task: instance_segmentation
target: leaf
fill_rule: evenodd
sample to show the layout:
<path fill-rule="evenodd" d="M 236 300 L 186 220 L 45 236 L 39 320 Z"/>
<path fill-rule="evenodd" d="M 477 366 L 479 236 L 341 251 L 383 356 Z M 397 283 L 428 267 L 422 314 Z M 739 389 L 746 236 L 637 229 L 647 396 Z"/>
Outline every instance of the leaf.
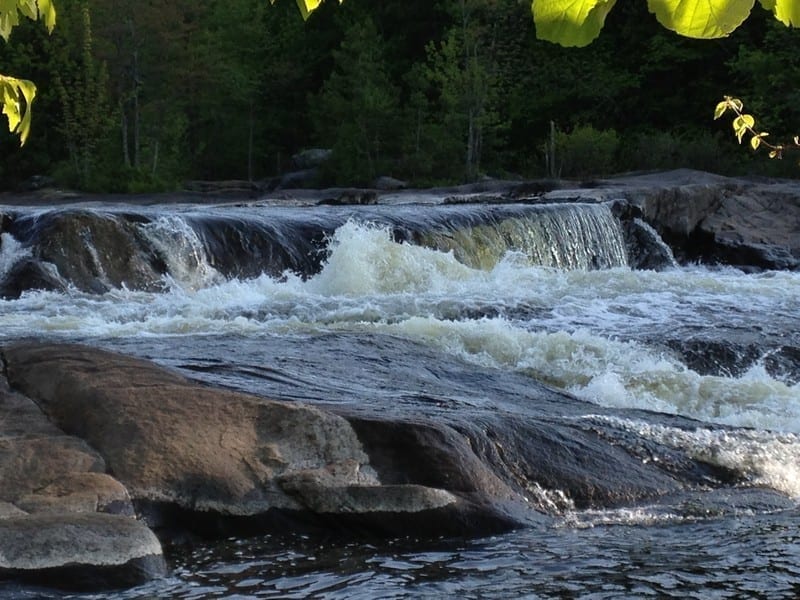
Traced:
<path fill-rule="evenodd" d="M 299 9 L 304 20 L 307 20 L 310 14 L 315 10 L 322 4 L 323 0 L 296 0 Z M 274 4 L 276 0 L 270 0 L 270 4 Z M 340 5 L 344 0 L 339 0 Z M 45 0 L 49 2 L 52 0 Z"/>
<path fill-rule="evenodd" d="M 538 38 L 557 43 L 563 46 L 583 47 L 587 45 L 597 38 L 604 24 L 606 17 L 615 4 L 616 0 L 532 0 L 532 11 Z"/>
<path fill-rule="evenodd" d="M 0 34 L 7 42 L 8 40 L 12 29 L 19 24 L 19 16 L 17 8 L 17 0 L 0 0 Z"/>
<path fill-rule="evenodd" d="M 32 82 L 11 77 L 0 75 L 0 87 L 2 94 L 3 113 L 7 116 L 10 131 L 19 135 L 22 144 L 24 144 L 29 134 L 31 121 L 31 106 L 36 94 L 36 87 Z"/>
<path fill-rule="evenodd" d="M 648 0 L 649 9 L 663 26 L 687 37 L 707 39 L 725 37 L 738 27 L 749 15 L 756 0 Z"/>
<path fill-rule="evenodd" d="M 740 145 L 745 134 L 754 126 L 755 122 L 754 118 L 750 115 L 739 115 L 734 120 L 732 125 Z"/>
<path fill-rule="evenodd" d="M 719 119 L 725 112 L 729 107 L 729 101 L 725 100 L 718 103 L 715 109 L 714 114 L 714 120 Z"/>
<path fill-rule="evenodd" d="M 39 17 L 43 22 L 49 32 L 52 32 L 55 26 L 56 20 L 56 13 L 55 6 L 51 0 L 38 0 L 38 5 Z"/>
<path fill-rule="evenodd" d="M 787 26 L 800 27 L 800 3 L 795 0 L 760 0 L 763 7 L 772 11 L 777 19 Z"/>
<path fill-rule="evenodd" d="M 746 129 L 754 127 L 755 123 L 755 118 L 748 114 L 744 114 L 736 117 L 733 122 L 733 126 L 734 130 Z"/>
<path fill-rule="evenodd" d="M 750 141 L 750 144 L 753 150 L 757 150 L 761 143 L 761 137 L 757 136 L 753 136 Z"/>

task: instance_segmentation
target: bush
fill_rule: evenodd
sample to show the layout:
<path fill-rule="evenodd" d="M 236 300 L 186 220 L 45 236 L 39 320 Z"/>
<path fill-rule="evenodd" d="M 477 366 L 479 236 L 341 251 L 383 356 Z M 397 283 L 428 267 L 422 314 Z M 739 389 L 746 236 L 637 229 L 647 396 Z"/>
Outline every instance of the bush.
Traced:
<path fill-rule="evenodd" d="M 613 173 L 617 167 L 617 154 L 620 143 L 619 135 L 613 130 L 598 130 L 589 125 L 575 127 L 570 133 L 556 130 L 553 141 L 555 146 L 555 169 L 553 175 L 565 177 L 582 177 L 606 175 Z"/>
<path fill-rule="evenodd" d="M 721 139 L 719 133 L 714 134 L 703 131 L 686 133 L 676 132 L 653 131 L 638 133 L 624 140 L 620 158 L 620 165 L 623 170 L 667 170 L 681 168 L 688 168 L 723 174 L 740 174 L 744 164 L 748 158 L 734 140 L 727 138 Z"/>

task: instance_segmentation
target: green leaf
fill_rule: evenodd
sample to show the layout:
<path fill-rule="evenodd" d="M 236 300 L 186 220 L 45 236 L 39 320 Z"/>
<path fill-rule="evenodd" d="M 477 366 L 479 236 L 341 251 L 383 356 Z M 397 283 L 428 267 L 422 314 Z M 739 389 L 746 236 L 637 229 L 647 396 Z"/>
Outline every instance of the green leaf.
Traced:
<path fill-rule="evenodd" d="M 749 15 L 756 0 L 648 0 L 649 9 L 663 26 L 687 37 L 707 39 L 725 37 L 738 27 Z"/>
<path fill-rule="evenodd" d="M 599 34 L 604 24 L 606 17 L 615 4 L 616 0 L 532 0 L 532 11 L 538 38 L 557 43 L 563 46 L 572 46 L 581 47 L 590 44 Z"/>
<path fill-rule="evenodd" d="M 718 119 L 725 113 L 729 106 L 727 99 L 718 103 L 715 109 L 714 114 L 714 120 Z"/>
<path fill-rule="evenodd" d="M 17 8 L 17 0 L 0 0 L 0 34 L 7 42 L 8 40 L 12 29 L 19 24 L 19 16 Z"/>
<path fill-rule="evenodd" d="M 296 0 L 299 9 L 304 20 L 308 19 L 309 15 L 315 10 L 322 4 L 323 0 Z M 270 4 L 274 4 L 276 0 L 270 0 Z M 344 0 L 339 0 L 340 5 Z M 49 2 L 52 0 L 44 0 Z"/>
<path fill-rule="evenodd" d="M 800 3 L 795 0 L 760 0 L 763 7 L 772 11 L 777 19 L 787 26 L 800 27 Z"/>
<path fill-rule="evenodd" d="M 43 22 L 49 32 L 52 32 L 55 26 L 56 18 L 56 13 L 55 6 L 51 0 L 38 0 L 38 5 L 39 17 Z"/>
<path fill-rule="evenodd" d="M 755 123 L 754 117 L 748 114 L 744 114 L 736 117 L 733 122 L 733 128 L 737 131 L 741 129 L 746 129 L 754 127 Z"/>
<path fill-rule="evenodd" d="M 11 77 L 0 75 L 0 90 L 2 90 L 2 101 L 3 107 L 2 111 L 7 117 L 10 131 L 19 135 L 22 144 L 24 144 L 29 134 L 31 121 L 31 106 L 36 94 L 36 87 L 32 82 Z"/>

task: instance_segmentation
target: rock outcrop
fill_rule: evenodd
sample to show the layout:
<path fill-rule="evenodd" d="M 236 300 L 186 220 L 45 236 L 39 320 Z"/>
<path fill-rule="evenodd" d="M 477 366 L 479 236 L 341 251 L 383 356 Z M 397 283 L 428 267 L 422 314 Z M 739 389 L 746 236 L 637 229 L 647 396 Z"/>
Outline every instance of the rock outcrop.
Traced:
<path fill-rule="evenodd" d="M 243 519 L 266 526 L 280 519 L 317 527 L 342 519 L 363 531 L 398 532 L 422 535 L 459 534 L 504 530 L 520 524 L 485 502 L 486 489 L 477 498 L 411 481 L 384 485 L 372 465 L 355 430 L 345 418 L 304 405 L 277 401 L 205 387 L 144 361 L 81 346 L 65 345 L 15 344 L 4 349 L 8 379 L 12 386 L 36 401 L 53 422 L 68 433 L 87 441 L 102 457 L 108 470 L 124 484 L 137 506 L 148 515 L 152 526 L 170 526 L 168 515 L 179 512 L 196 514 L 197 525 L 220 518 Z M 414 527 L 413 516 L 425 514 L 426 527 Z M 480 521 L 481 527 L 464 525 Z"/>
<path fill-rule="evenodd" d="M 642 210 L 643 218 L 656 229 L 672 248 L 679 259 L 685 262 L 695 261 L 759 269 L 800 270 L 800 183 L 789 181 L 755 181 L 722 177 L 689 170 L 610 180 L 604 183 Z"/>
<path fill-rule="evenodd" d="M 331 406 L 329 410 L 207 387 L 143 360 L 80 345 L 15 342 L 1 349 L 8 386 L 0 392 L 0 577 L 60 584 L 93 580 L 104 586 L 137 583 L 166 572 L 160 546 L 148 527 L 161 534 L 229 535 L 267 531 L 334 531 L 346 534 L 428 537 L 491 534 L 539 522 L 564 509 L 627 506 L 740 483 L 739 476 L 656 442 L 625 438 L 612 419 L 597 417 L 606 410 L 529 381 L 524 413 L 518 413 L 512 397 L 489 410 L 457 415 L 443 408 L 383 415 L 354 406 Z M 690 420 L 662 415 L 659 420 L 678 428 L 695 426 Z"/>
<path fill-rule="evenodd" d="M 81 589 L 113 588 L 134 585 L 165 574 L 167 570 L 159 541 L 145 524 L 135 519 L 130 496 L 122 484 L 107 473 L 104 459 L 82 439 L 67 435 L 51 423 L 33 401 L 8 389 L 4 379 L 0 378 L 0 577 L 28 581 L 41 585 L 55 585 Z"/>

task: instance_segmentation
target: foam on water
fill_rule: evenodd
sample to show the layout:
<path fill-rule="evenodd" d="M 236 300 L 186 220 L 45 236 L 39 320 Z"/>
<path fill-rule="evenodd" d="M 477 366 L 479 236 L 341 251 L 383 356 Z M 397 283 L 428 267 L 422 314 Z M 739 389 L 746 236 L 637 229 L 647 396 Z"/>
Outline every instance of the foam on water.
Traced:
<path fill-rule="evenodd" d="M 338 331 L 400 335 L 430 345 L 468 361 L 490 367 L 518 371 L 602 405 L 641 408 L 691 416 L 711 422 L 800 433 L 800 388 L 773 377 L 759 363 L 737 377 L 702 375 L 688 368 L 673 354 L 635 340 L 666 335 L 678 328 L 713 330 L 718 324 L 777 336 L 797 322 L 796 298 L 800 296 L 800 275 L 793 273 L 745 275 L 740 272 L 685 268 L 656 273 L 619 268 L 602 271 L 562 270 L 533 266 L 522 255 L 510 253 L 489 271 L 467 267 L 447 253 L 393 241 L 388 229 L 349 222 L 338 230 L 331 241 L 329 258 L 320 273 L 307 281 L 289 274 L 278 280 L 264 275 L 250 280 L 223 281 L 206 260 L 200 242 L 181 219 L 156 220 L 146 232 L 161 244 L 175 282 L 164 294 L 118 289 L 103 295 L 44 292 L 27 293 L 18 300 L 0 301 L 0 337 L 38 335 L 101 337 L 181 335 L 187 334 L 286 335 Z"/>
<path fill-rule="evenodd" d="M 615 417 L 591 416 L 584 419 L 591 421 L 596 421 L 685 452 L 694 459 L 730 470 L 745 478 L 750 485 L 759 485 L 781 491 L 795 498 L 800 498 L 800 437 L 795 434 L 742 429 L 727 431 L 698 427 L 692 431 Z"/>
<path fill-rule="evenodd" d="M 454 283 L 475 277 L 480 271 L 467 267 L 455 259 L 452 252 L 445 253 L 414 245 L 397 243 L 392 240 L 390 231 L 385 227 L 361 224 L 350 221 L 337 230 L 330 244 L 330 255 L 322 272 L 308 283 L 308 291 L 324 295 L 361 296 L 375 294 L 432 291 L 447 291 Z"/>

